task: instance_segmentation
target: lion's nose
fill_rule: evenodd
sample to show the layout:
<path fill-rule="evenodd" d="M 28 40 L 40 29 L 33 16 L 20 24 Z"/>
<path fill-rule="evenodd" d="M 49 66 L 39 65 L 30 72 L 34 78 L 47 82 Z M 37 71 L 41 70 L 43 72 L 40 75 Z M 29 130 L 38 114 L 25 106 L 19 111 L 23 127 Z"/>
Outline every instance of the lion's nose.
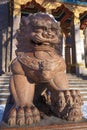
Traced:
<path fill-rule="evenodd" d="M 48 31 L 47 34 L 49 38 L 53 38 L 55 36 L 51 33 L 53 32 Z"/>
<path fill-rule="evenodd" d="M 51 35 L 51 30 L 48 29 L 47 32 L 48 35 Z"/>
<path fill-rule="evenodd" d="M 53 38 L 54 37 L 51 31 L 49 30 L 47 30 L 43 32 L 42 35 L 43 37 L 48 38 Z"/>

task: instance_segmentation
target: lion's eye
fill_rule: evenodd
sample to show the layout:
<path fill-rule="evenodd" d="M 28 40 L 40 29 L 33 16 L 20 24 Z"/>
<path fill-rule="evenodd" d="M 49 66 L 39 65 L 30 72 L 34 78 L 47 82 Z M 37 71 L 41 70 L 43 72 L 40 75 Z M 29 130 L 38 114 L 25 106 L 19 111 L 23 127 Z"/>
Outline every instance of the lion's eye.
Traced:
<path fill-rule="evenodd" d="M 40 28 L 34 28 L 34 32 L 38 33 L 43 31 L 42 30 L 41 28 Z"/>
<path fill-rule="evenodd" d="M 46 31 L 47 31 L 47 28 L 46 27 L 42 27 L 43 30 Z"/>

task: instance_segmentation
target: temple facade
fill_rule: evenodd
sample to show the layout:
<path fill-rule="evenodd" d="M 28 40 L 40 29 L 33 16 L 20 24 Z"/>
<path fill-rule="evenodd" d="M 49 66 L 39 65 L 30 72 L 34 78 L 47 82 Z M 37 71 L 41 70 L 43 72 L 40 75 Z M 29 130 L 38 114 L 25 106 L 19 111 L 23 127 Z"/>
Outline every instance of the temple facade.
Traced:
<path fill-rule="evenodd" d="M 87 74 L 87 4 L 86 0 L 13 0 L 2 0 L 0 4 L 0 17 L 3 11 L 5 15 L 2 15 L 2 20 L 0 26 L 1 26 L 0 29 L 0 74 L 5 73 L 10 71 L 10 66 L 12 59 L 16 58 L 15 57 L 16 43 L 17 45 L 16 35 L 17 31 L 19 28 L 21 20 L 21 19 L 24 15 L 26 17 L 28 14 L 33 13 L 42 12 L 52 14 L 59 23 L 60 21 L 60 24 L 62 32 L 62 40 L 61 38 L 62 47 L 61 54 L 64 58 L 66 62 L 66 72 L 69 73 L 83 74 Z M 7 24 L 6 22 L 7 20 Z"/>

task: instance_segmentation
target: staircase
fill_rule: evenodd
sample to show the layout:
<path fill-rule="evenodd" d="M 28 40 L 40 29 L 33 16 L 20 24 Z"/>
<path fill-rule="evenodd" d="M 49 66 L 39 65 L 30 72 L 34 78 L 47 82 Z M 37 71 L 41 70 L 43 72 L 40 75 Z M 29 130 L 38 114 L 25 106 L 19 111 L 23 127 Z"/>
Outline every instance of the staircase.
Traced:
<path fill-rule="evenodd" d="M 10 75 L 3 75 L 1 76 L 0 77 L 0 104 L 6 104 L 7 99 L 10 93 L 9 92 L 9 85 Z"/>
<path fill-rule="evenodd" d="M 84 99 L 84 101 L 87 101 L 87 76 L 83 77 L 85 76 L 81 77 L 77 77 L 76 75 L 67 74 L 69 82 L 69 85 L 70 89 L 75 89 L 73 90 L 77 89 L 81 91 L 80 92 Z"/>
<path fill-rule="evenodd" d="M 87 76 L 86 79 L 82 79 L 81 77 L 77 77 L 76 75 L 67 74 L 69 82 L 70 89 L 79 89 L 84 98 L 84 101 L 87 101 Z M 0 104 L 5 104 L 7 100 L 7 96 L 8 97 L 10 93 L 9 92 L 9 83 L 10 75 L 8 74 L 9 75 L 4 75 L 0 76 Z"/>

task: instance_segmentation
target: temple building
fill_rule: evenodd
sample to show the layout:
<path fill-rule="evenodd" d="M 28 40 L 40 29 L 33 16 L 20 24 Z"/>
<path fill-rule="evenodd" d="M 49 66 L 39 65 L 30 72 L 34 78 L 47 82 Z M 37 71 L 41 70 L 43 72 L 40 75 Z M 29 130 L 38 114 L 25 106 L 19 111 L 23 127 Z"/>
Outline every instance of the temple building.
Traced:
<path fill-rule="evenodd" d="M 52 14 L 59 23 L 60 21 L 60 24 L 62 32 L 62 37 L 61 41 L 62 47 L 61 54 L 64 58 L 66 63 L 66 72 L 69 73 L 83 74 L 87 74 L 87 1 L 85 0 L 0 0 L 0 46 L 0 74 L 9 72 L 10 70 L 10 66 L 12 59 L 16 58 L 15 57 L 15 53 L 17 41 L 15 37 L 16 37 L 17 29 L 18 31 L 20 25 L 21 19 L 23 16 L 27 16 L 28 14 L 33 13 L 42 12 Z"/>

